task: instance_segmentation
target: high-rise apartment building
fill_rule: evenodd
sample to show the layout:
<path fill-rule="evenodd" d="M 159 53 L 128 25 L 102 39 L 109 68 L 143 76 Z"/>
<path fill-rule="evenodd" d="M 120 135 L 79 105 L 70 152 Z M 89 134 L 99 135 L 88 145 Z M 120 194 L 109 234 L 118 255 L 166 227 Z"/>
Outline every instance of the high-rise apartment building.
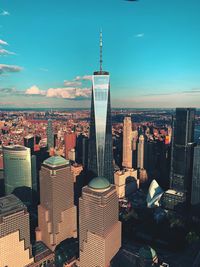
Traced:
<path fill-rule="evenodd" d="M 171 160 L 170 181 L 170 185 L 171 189 L 182 192 L 186 194 L 186 199 L 187 203 L 190 203 L 191 199 L 192 174 L 193 165 L 194 141 L 194 135 L 195 113 L 195 109 L 191 108 L 176 108 L 176 115 L 173 121 L 173 126 L 172 147 Z"/>
<path fill-rule="evenodd" d="M 41 240 L 52 250 L 55 250 L 55 247 L 62 241 L 68 238 L 75 237 L 77 236 L 76 221 L 76 208 L 74 205 L 74 184 L 73 177 L 70 166 L 69 161 L 59 156 L 53 156 L 44 161 L 41 168 L 40 175 L 40 204 L 38 207 L 38 228 L 36 231 L 36 237 L 38 241 Z"/>
<path fill-rule="evenodd" d="M 123 159 L 122 166 L 128 168 L 132 168 L 132 148 L 133 150 L 132 139 L 133 135 L 132 132 L 132 124 L 131 117 L 125 117 L 123 123 Z"/>
<path fill-rule="evenodd" d="M 31 194 L 33 185 L 31 167 L 31 157 L 30 148 L 27 148 L 23 146 L 15 145 L 13 146 L 4 146 L 3 149 L 4 176 L 5 182 L 5 194 L 7 195 L 13 193 L 17 196 L 25 203 L 30 203 L 31 201 Z"/>
<path fill-rule="evenodd" d="M 29 214 L 25 205 L 15 196 L 11 194 L 5 197 L 0 198 L 0 266 L 5 267 L 5 266 L 14 267 L 25 267 L 32 263 L 33 263 L 32 251 L 30 241 L 30 233 L 29 218 Z"/>
<path fill-rule="evenodd" d="M 141 169 L 145 168 L 144 167 L 144 136 L 142 135 L 139 136 L 138 150 L 137 163 L 137 167 Z"/>
<path fill-rule="evenodd" d="M 32 134 L 28 134 L 28 135 L 24 137 L 24 146 L 30 148 L 31 152 L 31 155 L 34 151 L 34 136 Z"/>
<path fill-rule="evenodd" d="M 48 120 L 47 129 L 47 146 L 49 151 L 51 149 L 49 148 L 54 148 L 54 133 L 53 129 L 52 120 L 50 119 Z"/>
<path fill-rule="evenodd" d="M 193 205 L 198 204 L 200 203 L 200 145 L 199 145 L 194 148 L 194 155 L 193 168 L 192 185 L 192 196 L 191 201 Z"/>
<path fill-rule="evenodd" d="M 118 199 L 115 187 L 114 185 L 111 185 L 107 179 L 102 177 L 96 177 L 86 186 L 82 190 L 82 196 L 79 200 L 79 235 L 80 257 L 80 267 L 95 267 L 93 266 L 105 267 L 109 266 L 111 260 L 118 251 L 121 245 L 121 222 L 118 221 Z"/>
<path fill-rule="evenodd" d="M 102 32 L 100 35 L 100 71 L 93 72 L 92 81 L 92 91 L 91 112 L 90 129 L 89 146 L 89 150 L 88 169 L 92 171 L 96 176 L 105 176 L 112 184 L 114 179 L 113 172 L 113 161 L 112 138 L 112 129 L 111 116 L 110 93 L 110 79 L 109 72 L 102 70 Z"/>

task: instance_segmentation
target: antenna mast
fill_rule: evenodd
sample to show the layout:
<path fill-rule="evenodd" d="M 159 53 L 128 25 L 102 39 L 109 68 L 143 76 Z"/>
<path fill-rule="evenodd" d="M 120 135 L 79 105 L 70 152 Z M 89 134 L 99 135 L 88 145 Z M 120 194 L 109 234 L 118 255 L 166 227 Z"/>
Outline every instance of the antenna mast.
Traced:
<path fill-rule="evenodd" d="M 102 55 L 102 49 L 103 45 L 102 38 L 102 29 L 100 32 L 100 72 L 102 72 L 102 62 L 103 64 Z"/>

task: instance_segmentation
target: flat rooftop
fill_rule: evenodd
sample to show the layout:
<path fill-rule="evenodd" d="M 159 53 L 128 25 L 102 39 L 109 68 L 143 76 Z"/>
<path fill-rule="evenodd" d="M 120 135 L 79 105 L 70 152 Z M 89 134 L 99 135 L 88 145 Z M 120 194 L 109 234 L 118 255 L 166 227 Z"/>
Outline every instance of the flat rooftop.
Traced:
<path fill-rule="evenodd" d="M 25 151 L 29 148 L 24 147 L 26 146 L 16 145 L 11 145 L 9 146 L 3 146 L 4 151 L 5 150 L 18 151 Z"/>
<path fill-rule="evenodd" d="M 16 212 L 23 210 L 27 210 L 26 206 L 24 205 L 22 201 L 18 199 L 15 195 L 12 194 L 1 198 L 0 199 L 0 217 L 9 215 Z"/>

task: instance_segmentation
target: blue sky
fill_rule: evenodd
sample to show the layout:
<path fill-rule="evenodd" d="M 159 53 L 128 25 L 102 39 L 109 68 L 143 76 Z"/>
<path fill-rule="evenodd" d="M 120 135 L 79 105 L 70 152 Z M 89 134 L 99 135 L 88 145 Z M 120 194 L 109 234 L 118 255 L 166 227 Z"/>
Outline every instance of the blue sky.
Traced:
<path fill-rule="evenodd" d="M 111 73 L 111 95 L 113 107 L 167 107 L 190 106 L 200 107 L 200 0 L 140 0 L 136 2 L 130 2 L 122 0 L 11 0 L 1 0 L 0 5 L 0 106 L 31 107 L 90 107 L 90 90 L 91 86 L 90 75 L 99 68 L 99 30 L 103 29 L 103 68 Z"/>

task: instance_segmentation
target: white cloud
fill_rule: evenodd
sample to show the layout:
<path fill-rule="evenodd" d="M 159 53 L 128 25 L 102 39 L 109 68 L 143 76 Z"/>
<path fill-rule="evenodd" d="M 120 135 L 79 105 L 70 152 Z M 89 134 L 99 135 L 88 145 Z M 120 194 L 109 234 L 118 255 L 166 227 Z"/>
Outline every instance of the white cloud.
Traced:
<path fill-rule="evenodd" d="M 71 99 L 82 98 L 86 98 L 90 97 L 91 93 L 91 89 L 89 88 L 81 88 L 83 89 L 73 87 L 55 88 L 50 88 L 46 91 L 40 90 L 38 86 L 34 85 L 33 85 L 25 91 L 25 94 L 28 95 L 40 95 L 45 96 L 51 98 L 56 98 Z"/>
<path fill-rule="evenodd" d="M 15 53 L 7 50 L 5 49 L 0 49 L 0 56 L 11 55 L 15 55 Z"/>
<path fill-rule="evenodd" d="M 83 76 L 76 76 L 75 81 L 86 80 L 92 80 L 92 76 L 90 75 L 85 75 Z"/>
<path fill-rule="evenodd" d="M 8 11 L 4 10 L 2 10 L 0 14 L 2 16 L 9 16 L 10 14 Z"/>
<path fill-rule="evenodd" d="M 25 94 L 30 95 L 45 95 L 46 93 L 46 92 L 39 89 L 40 88 L 35 85 L 32 86 L 25 91 Z"/>
<path fill-rule="evenodd" d="M 46 72 L 48 72 L 48 69 L 46 68 L 39 68 L 39 70 Z"/>
<path fill-rule="evenodd" d="M 8 72 L 18 72 L 22 70 L 22 67 L 16 66 L 17 65 L 12 65 L 0 64 L 0 75 L 4 74 Z"/>
<path fill-rule="evenodd" d="M 1 39 L 0 40 L 0 45 L 7 45 L 9 44 L 5 41 Z"/>
<path fill-rule="evenodd" d="M 68 99 L 74 99 L 80 97 L 87 98 L 89 97 L 91 93 L 91 89 L 87 88 L 81 88 L 83 89 L 77 88 L 70 87 L 66 88 L 48 88 L 46 96 L 48 97 L 52 97 Z"/>
<path fill-rule="evenodd" d="M 68 87 L 73 87 L 80 86 L 82 83 L 78 81 L 69 81 L 65 80 L 64 83 L 65 86 Z"/>
<path fill-rule="evenodd" d="M 139 33 L 135 35 L 136 38 L 140 38 L 144 37 L 144 33 Z"/>

